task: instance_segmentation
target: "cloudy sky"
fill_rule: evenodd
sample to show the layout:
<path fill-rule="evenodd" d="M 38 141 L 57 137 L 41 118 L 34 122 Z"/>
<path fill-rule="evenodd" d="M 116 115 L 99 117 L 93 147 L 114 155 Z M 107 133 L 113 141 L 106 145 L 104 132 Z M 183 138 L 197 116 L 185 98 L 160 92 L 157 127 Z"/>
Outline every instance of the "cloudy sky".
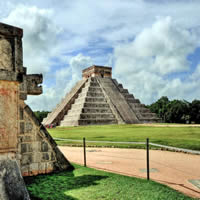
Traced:
<path fill-rule="evenodd" d="M 95 0 L 75 0 L 71 1 L 67 0 L 60 1 L 54 0 L 8 0 L 0 2 L 0 21 L 6 23 L 23 28 L 24 30 L 23 46 L 24 50 L 24 66 L 28 68 L 28 73 L 43 73 L 44 78 L 43 87 L 43 94 L 39 96 L 29 96 L 27 102 L 31 106 L 33 110 L 51 110 L 81 77 L 81 70 L 93 64 L 111 66 L 113 69 L 113 76 L 129 90 L 135 97 L 140 99 L 142 103 L 149 104 L 155 101 L 162 96 L 167 96 L 171 99 L 184 99 L 190 101 L 194 99 L 200 99 L 200 4 L 200 0 Z"/>

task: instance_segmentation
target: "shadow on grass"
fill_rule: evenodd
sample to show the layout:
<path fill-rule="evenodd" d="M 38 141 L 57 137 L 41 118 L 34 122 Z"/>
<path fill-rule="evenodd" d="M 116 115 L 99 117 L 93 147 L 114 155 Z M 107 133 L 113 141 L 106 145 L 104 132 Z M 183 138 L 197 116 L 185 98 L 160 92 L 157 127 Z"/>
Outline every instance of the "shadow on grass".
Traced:
<path fill-rule="evenodd" d="M 70 172 L 66 171 L 68 172 L 64 172 L 48 175 L 40 175 L 36 177 L 26 177 L 25 180 L 30 196 L 31 200 L 61 200 L 67 199 L 68 200 L 78 200 L 78 199 L 65 194 L 71 190 L 80 189 L 78 188 L 88 187 L 92 185 L 98 185 L 97 181 L 107 178 L 109 176 L 91 175 L 74 176 L 73 171 Z"/>

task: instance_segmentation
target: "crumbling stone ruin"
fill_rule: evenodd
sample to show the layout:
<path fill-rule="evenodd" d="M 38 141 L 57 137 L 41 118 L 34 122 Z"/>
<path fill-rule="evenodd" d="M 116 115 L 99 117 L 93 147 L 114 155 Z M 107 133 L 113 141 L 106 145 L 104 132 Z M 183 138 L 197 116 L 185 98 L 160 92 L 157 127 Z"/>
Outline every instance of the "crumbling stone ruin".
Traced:
<path fill-rule="evenodd" d="M 149 109 L 146 108 L 145 105 L 140 103 L 139 99 L 135 99 L 133 95 L 128 92 L 128 90 L 123 88 L 122 84 L 119 84 L 116 79 L 112 79 L 112 67 L 96 66 L 94 65 L 82 71 L 82 75 L 83 79 L 76 83 L 74 87 L 57 106 L 42 122 L 45 125 L 53 124 L 59 126 L 73 126 L 84 125 L 107 124 L 126 124 L 147 123 L 151 123 L 160 122 L 160 120 L 155 113 L 151 113 Z"/>
<path fill-rule="evenodd" d="M 42 124 L 39 123 L 29 106 L 24 103 L 28 95 L 38 95 L 42 93 L 42 87 L 38 84 L 42 83 L 42 74 L 35 74 L 27 75 L 25 66 L 23 68 L 22 47 L 23 30 L 19 28 L 0 23 L 0 200 L 12 199 L 13 200 L 30 199 L 24 183 L 22 176 L 30 176 L 40 174 L 44 174 L 60 170 L 72 169 L 72 167 L 60 151 L 56 144 Z"/>

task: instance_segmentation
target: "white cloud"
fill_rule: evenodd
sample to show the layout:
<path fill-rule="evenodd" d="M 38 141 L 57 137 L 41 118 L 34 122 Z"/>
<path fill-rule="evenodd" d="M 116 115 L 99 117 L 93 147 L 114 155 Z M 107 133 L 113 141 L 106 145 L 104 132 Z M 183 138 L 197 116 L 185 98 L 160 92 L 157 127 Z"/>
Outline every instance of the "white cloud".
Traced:
<path fill-rule="evenodd" d="M 197 35 L 181 27 L 169 17 L 157 20 L 150 28 L 145 29 L 135 37 L 134 41 L 130 43 L 115 47 L 115 62 L 114 75 L 120 78 L 121 81 L 138 97 L 145 103 L 150 103 L 156 100 L 163 95 L 175 98 L 181 98 L 185 97 L 187 85 L 185 89 L 183 87 L 189 83 L 185 83 L 177 76 L 174 78 L 170 76 L 174 73 L 184 72 L 190 70 L 190 64 L 187 59 L 187 56 L 195 51 L 199 44 L 197 39 Z"/>
<path fill-rule="evenodd" d="M 53 11 L 48 9 L 40 9 L 34 6 L 30 7 L 22 5 L 17 5 L 15 9 L 11 11 L 9 15 L 1 21 L 9 24 L 23 28 L 24 32 L 23 44 L 24 60 L 24 65 L 27 66 L 28 73 L 45 73 L 49 71 L 51 65 L 50 61 L 51 57 L 56 56 L 58 48 L 57 36 L 61 30 L 55 25 L 51 19 L 53 15 Z"/>

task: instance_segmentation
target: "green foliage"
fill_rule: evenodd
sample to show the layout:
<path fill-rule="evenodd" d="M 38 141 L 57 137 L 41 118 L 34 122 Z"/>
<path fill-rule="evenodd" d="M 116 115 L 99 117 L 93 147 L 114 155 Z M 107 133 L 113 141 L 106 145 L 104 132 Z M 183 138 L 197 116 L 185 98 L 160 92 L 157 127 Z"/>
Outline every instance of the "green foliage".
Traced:
<path fill-rule="evenodd" d="M 165 121 L 171 123 L 186 123 L 187 117 L 189 114 L 189 103 L 185 101 L 177 100 L 172 100 L 174 101 L 171 101 L 167 104 L 166 108 L 165 117 Z"/>
<path fill-rule="evenodd" d="M 87 145 L 94 146 L 122 147 L 131 148 L 145 148 L 145 146 L 141 145 L 120 144 L 114 143 L 104 143 L 103 141 L 118 141 L 129 142 L 133 141 L 140 142 L 145 142 L 147 137 L 149 138 L 151 142 L 166 145 L 183 148 L 195 150 L 200 150 L 200 127 L 187 127 L 184 125 L 176 125 L 177 127 L 171 127 L 168 125 L 162 126 L 160 127 L 140 125 L 136 125 L 132 124 L 133 125 L 112 125 L 90 126 L 68 127 L 59 127 L 52 129 L 48 129 L 52 137 L 57 138 L 73 139 L 82 141 L 85 136 L 86 140 L 101 141 L 102 143 L 86 143 Z M 82 142 L 60 141 L 55 141 L 60 145 L 74 145 L 78 146 L 82 145 Z"/>
<path fill-rule="evenodd" d="M 88 168 L 85 168 L 78 165 L 74 165 L 75 169 L 73 172 L 67 171 L 49 175 L 42 175 L 34 177 L 26 177 L 25 181 L 32 200 L 62 200 L 66 199 L 71 200 L 98 200 L 135 200 L 139 199 L 144 200 L 169 200 L 173 199 L 188 200 L 192 200 L 193 198 L 188 197 L 164 185 L 151 181 L 124 176 Z"/>
<path fill-rule="evenodd" d="M 41 122 L 43 121 L 43 118 L 46 118 L 49 112 L 50 111 L 35 111 L 34 113 L 38 120 Z"/>
<path fill-rule="evenodd" d="M 159 117 L 165 121 L 165 114 L 167 111 L 167 106 L 170 101 L 169 101 L 168 97 L 164 96 L 162 97 L 158 100 L 158 101 L 154 103 L 149 106 L 150 110 L 158 115 L 158 117 Z"/>
<path fill-rule="evenodd" d="M 191 104 L 190 105 L 190 118 L 191 116 L 190 121 L 191 121 L 195 123 L 200 123 L 200 100 L 193 100 Z"/>
<path fill-rule="evenodd" d="M 184 100 L 175 100 L 169 101 L 169 100 L 166 96 L 162 97 L 157 101 L 148 106 L 149 109 L 153 112 L 157 114 L 163 121 L 163 122 L 174 123 L 200 123 L 200 100 L 195 100 L 190 103 Z"/>

